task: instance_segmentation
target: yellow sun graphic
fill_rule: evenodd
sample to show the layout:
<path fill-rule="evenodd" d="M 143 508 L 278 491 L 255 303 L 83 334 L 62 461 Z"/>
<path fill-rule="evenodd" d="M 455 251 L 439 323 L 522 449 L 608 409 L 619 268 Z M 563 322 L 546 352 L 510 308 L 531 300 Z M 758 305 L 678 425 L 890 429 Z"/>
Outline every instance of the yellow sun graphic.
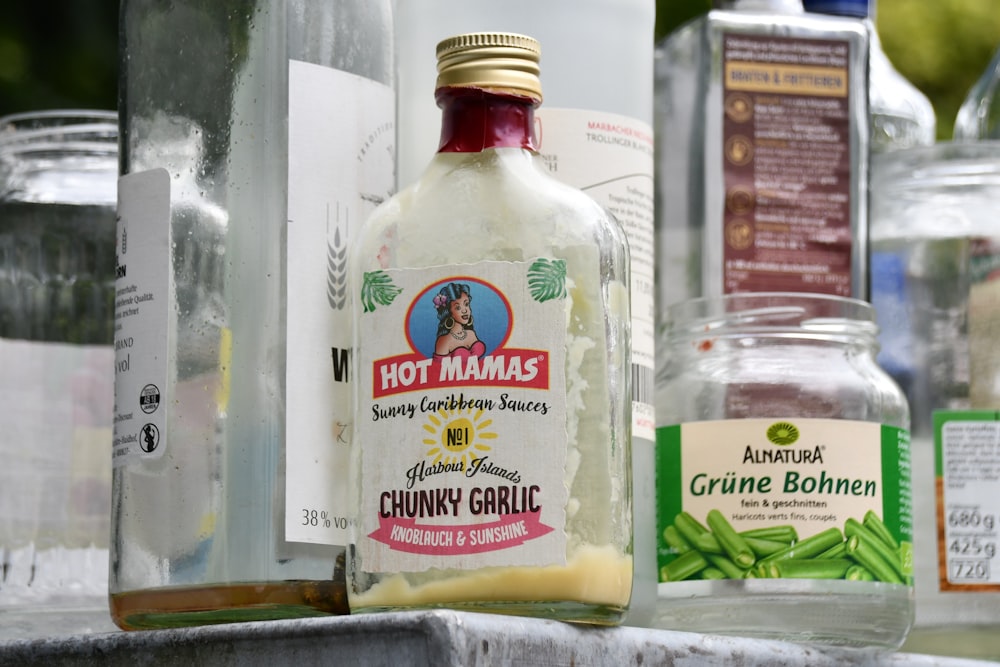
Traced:
<path fill-rule="evenodd" d="M 463 471 L 467 469 L 471 462 L 492 449 L 485 441 L 496 439 L 497 434 L 489 429 L 493 420 L 486 417 L 483 410 L 476 408 L 467 408 L 458 410 L 442 409 L 435 413 L 429 414 L 423 428 L 429 436 L 423 439 L 423 443 L 429 447 L 426 454 L 432 460 L 432 464 L 443 463 L 448 464 L 461 463 Z"/>

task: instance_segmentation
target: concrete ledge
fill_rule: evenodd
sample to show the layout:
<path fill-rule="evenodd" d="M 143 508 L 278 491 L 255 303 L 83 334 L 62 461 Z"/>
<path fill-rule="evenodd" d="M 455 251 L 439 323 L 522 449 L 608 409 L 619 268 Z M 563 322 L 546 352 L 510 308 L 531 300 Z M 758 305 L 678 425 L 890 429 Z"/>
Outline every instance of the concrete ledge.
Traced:
<path fill-rule="evenodd" d="M 70 635 L 0 643 L 0 664 L 57 666 L 64 665 L 211 665 L 352 664 L 397 666 L 536 665 L 643 665 L 769 667 L 809 665 L 819 667 L 846 665 L 941 667 L 985 667 L 999 663 L 899 653 L 827 649 L 777 642 L 632 628 L 595 628 L 545 620 L 440 610 L 223 625 L 168 630 Z"/>

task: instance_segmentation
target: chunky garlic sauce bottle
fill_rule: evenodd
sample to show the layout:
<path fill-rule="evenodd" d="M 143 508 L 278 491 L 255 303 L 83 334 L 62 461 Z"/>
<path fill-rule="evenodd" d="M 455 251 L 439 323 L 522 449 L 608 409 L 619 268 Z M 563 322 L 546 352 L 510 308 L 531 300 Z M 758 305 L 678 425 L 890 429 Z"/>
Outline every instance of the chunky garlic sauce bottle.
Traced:
<path fill-rule="evenodd" d="M 634 592 L 626 624 L 647 625 L 655 593 L 652 459 L 655 422 L 653 411 L 654 333 L 654 278 L 653 67 L 655 0 L 504 0 L 395 0 L 398 108 L 397 125 L 398 174 L 400 183 L 410 183 L 418 177 L 437 148 L 439 112 L 429 91 L 434 84 L 435 70 L 426 67 L 423 58 L 441 40 L 452 35 L 485 30 L 500 30 L 531 35 L 545 45 L 545 104 L 535 112 L 537 147 L 542 161 L 556 179 L 584 191 L 612 213 L 625 230 L 630 250 L 631 349 L 632 363 L 632 443 L 636 566 Z M 572 29 L 567 29 L 567 17 L 572 17 Z"/>
<path fill-rule="evenodd" d="M 549 177 L 537 156 L 533 112 L 541 100 L 538 42 L 512 33 L 471 33 L 444 40 L 438 46 L 437 100 L 443 111 L 440 149 L 418 181 L 379 207 L 364 225 L 352 254 L 357 401 L 352 468 L 358 506 L 348 558 L 351 611 L 438 607 L 522 614 L 605 624 L 619 623 L 628 609 L 632 577 L 631 532 L 628 251 L 622 228 L 592 198 Z"/>

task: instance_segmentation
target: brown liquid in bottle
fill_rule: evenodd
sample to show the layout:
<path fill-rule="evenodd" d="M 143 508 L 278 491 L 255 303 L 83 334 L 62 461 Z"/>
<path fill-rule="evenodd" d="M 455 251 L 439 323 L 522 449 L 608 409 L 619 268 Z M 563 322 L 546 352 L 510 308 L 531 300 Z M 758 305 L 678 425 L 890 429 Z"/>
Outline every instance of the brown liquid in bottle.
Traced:
<path fill-rule="evenodd" d="M 294 580 L 282 582 L 238 583 L 202 586 L 154 588 L 110 595 L 109 603 L 112 620 L 123 630 L 153 629 L 225 623 L 349 614 L 344 571 L 345 557 L 342 551 L 337 558 L 333 580 Z"/>

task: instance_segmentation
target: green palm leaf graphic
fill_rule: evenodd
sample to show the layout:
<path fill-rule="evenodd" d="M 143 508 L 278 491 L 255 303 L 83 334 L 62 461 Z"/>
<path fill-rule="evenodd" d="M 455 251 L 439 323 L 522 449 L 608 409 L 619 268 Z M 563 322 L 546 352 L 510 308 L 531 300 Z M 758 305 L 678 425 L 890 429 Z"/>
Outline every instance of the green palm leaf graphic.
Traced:
<path fill-rule="evenodd" d="M 528 271 L 528 284 L 531 295 L 536 301 L 541 302 L 553 299 L 561 299 L 566 297 L 566 267 L 565 260 L 552 260 L 541 258 L 533 262 Z"/>
<path fill-rule="evenodd" d="M 403 290 L 393 284 L 390 276 L 383 271 L 373 271 L 364 273 L 361 291 L 361 298 L 364 312 L 373 312 L 377 305 L 388 306 Z"/>

